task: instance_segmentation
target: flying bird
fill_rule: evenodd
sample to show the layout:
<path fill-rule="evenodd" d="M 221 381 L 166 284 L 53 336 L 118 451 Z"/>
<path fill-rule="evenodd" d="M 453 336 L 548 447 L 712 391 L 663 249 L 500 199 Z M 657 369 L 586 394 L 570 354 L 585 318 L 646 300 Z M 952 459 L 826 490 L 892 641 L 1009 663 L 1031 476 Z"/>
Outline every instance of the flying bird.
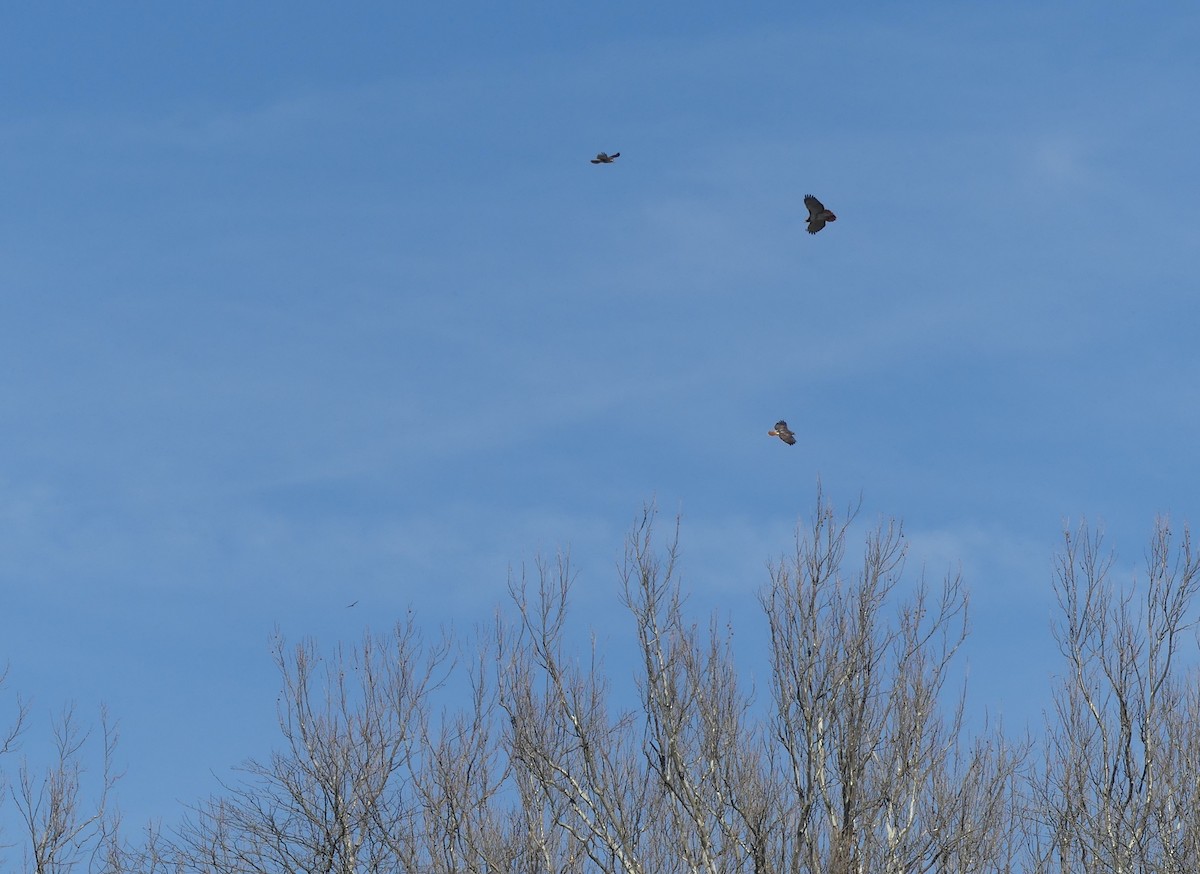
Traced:
<path fill-rule="evenodd" d="M 614 162 L 616 158 L 620 157 L 620 153 L 614 153 L 611 155 L 600 151 L 594 159 L 591 159 L 591 163 L 596 164 L 610 164 Z"/>
<path fill-rule="evenodd" d="M 814 196 L 809 194 L 804 196 L 804 203 L 808 210 L 807 229 L 808 233 L 815 234 L 825 227 L 826 223 L 836 221 L 837 217 L 833 212 L 829 210 Z"/>
<path fill-rule="evenodd" d="M 784 442 L 789 445 L 795 445 L 796 439 L 793 431 L 789 429 L 785 420 L 779 420 L 775 425 L 774 429 L 768 431 L 768 436 L 778 437 Z"/>

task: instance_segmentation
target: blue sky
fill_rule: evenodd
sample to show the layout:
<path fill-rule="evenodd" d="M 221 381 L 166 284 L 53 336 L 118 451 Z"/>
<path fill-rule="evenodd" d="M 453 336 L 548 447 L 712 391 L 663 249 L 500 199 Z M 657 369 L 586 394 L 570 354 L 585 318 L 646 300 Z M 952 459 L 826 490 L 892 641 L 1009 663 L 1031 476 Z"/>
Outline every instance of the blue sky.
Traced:
<path fill-rule="evenodd" d="M 132 821 L 174 816 L 244 757 L 265 754 L 275 741 L 270 632 L 347 642 L 414 609 L 424 623 L 469 629 L 503 600 L 509 568 L 569 545 L 580 579 L 576 603 L 602 626 L 621 623 L 613 569 L 626 531 L 645 500 L 682 517 L 683 574 L 695 611 L 728 613 L 749 642 L 762 633 L 753 598 L 813 505 L 817 479 L 839 506 L 863 499 L 862 521 L 898 515 L 910 537 L 912 578 L 962 568 L 972 595 L 969 701 L 1016 720 L 1037 719 L 1050 672 L 1050 563 L 1064 519 L 1103 522 L 1127 578 L 1139 563 L 1156 514 L 1196 519 L 1200 393 L 1195 35 L 1200 14 L 1181 3 L 1142 8 L 1073 3 L 859 5 L 674 3 L 365 4 L 229 3 L 44 4 L 8 11 L 0 46 L 0 658 L 12 666 L 0 711 L 17 691 L 34 700 L 33 756 L 50 713 L 72 699 L 87 717 L 104 701 L 122 724 L 122 804 Z M 840 219 L 814 238 L 804 233 L 802 195 L 818 194 Z M 778 417 L 797 430 L 795 448 L 765 436 Z M 623 153 L 612 167 L 587 162 L 599 150 Z"/>

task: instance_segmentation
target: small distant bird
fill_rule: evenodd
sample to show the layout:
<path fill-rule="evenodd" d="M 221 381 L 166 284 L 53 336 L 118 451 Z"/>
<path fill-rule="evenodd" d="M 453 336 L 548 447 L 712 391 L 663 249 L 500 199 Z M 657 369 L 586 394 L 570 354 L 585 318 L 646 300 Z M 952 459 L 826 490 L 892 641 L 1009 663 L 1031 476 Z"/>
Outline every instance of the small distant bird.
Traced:
<path fill-rule="evenodd" d="M 591 159 L 591 163 L 596 164 L 610 164 L 614 162 L 616 158 L 620 158 L 620 153 L 614 153 L 611 155 L 600 151 L 594 159 Z"/>
<path fill-rule="evenodd" d="M 347 609 L 351 608 L 357 605 L 358 601 L 358 599 L 356 599 L 356 600 L 346 606 Z"/>
<path fill-rule="evenodd" d="M 768 431 L 768 436 L 778 437 L 784 442 L 789 445 L 795 445 L 796 441 L 794 433 L 788 426 L 785 420 L 779 420 L 775 425 L 774 429 Z"/>
<path fill-rule="evenodd" d="M 825 227 L 826 223 L 836 221 L 837 217 L 833 212 L 829 210 L 814 196 L 809 194 L 804 196 L 804 203 L 808 210 L 807 229 L 808 233 L 815 234 Z"/>

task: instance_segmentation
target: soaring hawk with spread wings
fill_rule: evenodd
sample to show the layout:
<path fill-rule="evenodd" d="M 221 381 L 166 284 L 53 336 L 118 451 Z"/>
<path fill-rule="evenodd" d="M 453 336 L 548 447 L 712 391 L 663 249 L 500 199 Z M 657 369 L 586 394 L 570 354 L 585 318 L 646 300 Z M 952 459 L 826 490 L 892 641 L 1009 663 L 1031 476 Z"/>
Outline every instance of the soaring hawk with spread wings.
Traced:
<path fill-rule="evenodd" d="M 837 217 L 833 212 L 829 210 L 814 196 L 809 194 L 804 196 L 804 203 L 808 210 L 807 229 L 808 233 L 815 234 L 825 227 L 826 223 L 836 221 Z"/>
<path fill-rule="evenodd" d="M 601 151 L 594 159 L 591 159 L 591 163 L 596 164 L 610 164 L 614 162 L 616 158 L 621 157 L 619 152 L 609 155 Z"/>
<path fill-rule="evenodd" d="M 793 431 L 788 426 L 785 420 L 779 420 L 775 425 L 774 429 L 767 432 L 769 436 L 779 437 L 782 441 L 789 445 L 796 445 L 796 439 Z"/>

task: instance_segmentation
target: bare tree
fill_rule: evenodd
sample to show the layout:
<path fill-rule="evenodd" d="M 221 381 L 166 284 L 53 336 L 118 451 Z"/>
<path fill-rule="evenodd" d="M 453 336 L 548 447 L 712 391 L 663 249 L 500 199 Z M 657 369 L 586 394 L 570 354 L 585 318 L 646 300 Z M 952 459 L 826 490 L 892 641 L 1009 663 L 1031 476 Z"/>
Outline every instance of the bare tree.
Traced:
<path fill-rule="evenodd" d="M 27 703 L 18 696 L 15 699 L 15 706 L 11 724 L 4 728 L 0 728 L 0 760 L 16 751 L 19 739 L 24 729 L 28 718 L 29 708 Z M 7 774 L 0 761 L 0 808 L 9 797 L 10 785 Z M 9 668 L 6 664 L 0 672 L 0 690 L 4 687 L 7 677 Z M 0 834 L 0 849 L 4 849 L 12 846 L 12 844 L 3 842 L 3 834 Z"/>
<path fill-rule="evenodd" d="M 132 840 L 123 832 L 121 819 L 115 817 L 101 842 L 100 851 L 93 855 L 89 869 L 100 874 L 168 874 L 183 870 L 177 859 L 177 853 L 163 833 L 159 824 L 155 822 L 145 825 L 140 834 L 140 840 Z"/>
<path fill-rule="evenodd" d="M 966 596 L 959 576 L 949 575 L 935 595 L 921 582 L 910 599 L 896 599 L 906 545 L 898 523 L 882 522 L 867 534 L 861 565 L 853 577 L 844 576 L 845 545 L 854 512 L 839 521 L 819 494 L 817 511 L 806 534 L 798 538 L 795 559 L 773 570 L 772 584 L 763 597 L 771 634 L 775 735 L 781 749 L 782 774 L 773 791 L 780 800 L 780 824 L 769 843 L 773 870 L 815 872 L 966 872 L 999 870 L 1009 854 L 1006 842 L 1012 784 L 1024 751 L 1009 746 L 999 732 L 971 741 L 965 737 L 963 695 L 942 701 L 952 659 L 966 635 Z"/>
<path fill-rule="evenodd" d="M 608 716 L 608 689 L 594 645 L 584 664 L 564 650 L 568 595 L 572 580 L 568 558 L 561 555 L 554 568 L 539 560 L 537 586 L 531 600 L 525 578 L 509 585 L 519 615 L 516 624 L 500 621 L 497 634 L 499 698 L 510 724 L 506 744 L 523 801 L 539 814 L 527 821 L 538 830 L 530 836 L 532 854 L 538 861 L 537 872 L 568 872 L 588 870 L 586 862 L 601 871 L 622 871 L 640 874 L 647 869 L 641 840 L 648 826 L 650 785 L 632 729 L 636 721 L 631 711 Z"/>
<path fill-rule="evenodd" d="M 738 870 L 764 871 L 762 836 L 769 821 L 777 821 L 762 757 L 762 729 L 750 713 L 753 697 L 743 691 L 733 660 L 731 632 L 712 617 L 705 631 L 685 617 L 680 581 L 677 574 L 679 525 L 660 555 L 653 541 L 653 512 L 648 508 L 628 539 L 620 572 L 624 601 L 635 621 L 642 664 L 639 686 L 645 725 L 643 744 L 644 759 L 655 782 L 655 821 L 661 825 L 656 839 L 660 852 L 670 856 L 670 869 L 711 873 Z"/>
<path fill-rule="evenodd" d="M 461 705 L 452 713 L 444 711 L 435 728 L 425 725 L 423 765 L 414 777 L 423 817 L 422 834 L 430 872 L 488 871 L 493 872 L 523 872 L 531 870 L 528 842 L 525 835 L 530 827 L 513 801 L 507 761 L 502 748 L 502 730 L 497 721 L 496 688 L 486 650 L 481 648 L 469 671 L 468 686 Z"/>
<path fill-rule="evenodd" d="M 181 870 L 211 872 L 338 872 L 419 870 L 425 864 L 418 798 L 413 779 L 429 700 L 449 656 L 445 644 L 425 648 L 411 620 L 380 641 L 368 634 L 359 649 L 349 654 L 339 648 L 332 659 L 325 661 L 310 640 L 288 651 L 281 637 L 274 641 L 275 658 L 285 682 L 277 712 L 285 747 L 265 761 L 252 759 L 240 768 L 245 779 L 196 809 L 183 827 L 177 847 Z"/>
<path fill-rule="evenodd" d="M 1169 523 L 1159 518 L 1146 556 L 1145 579 L 1120 590 L 1111 580 L 1114 557 L 1105 550 L 1102 535 L 1083 525 L 1063 533 L 1063 550 L 1056 563 L 1055 586 L 1060 616 L 1054 631 L 1066 668 L 1058 684 L 1053 719 L 1047 724 L 1045 766 L 1032 788 L 1029 841 L 1039 872 L 1089 872 L 1101 870 L 1115 874 L 1183 874 L 1200 870 L 1200 699 L 1193 646 L 1191 667 L 1185 670 L 1178 659 L 1186 631 L 1196 623 L 1192 605 L 1200 585 L 1200 555 L 1194 554 L 1186 528 L 1175 545 Z"/>
<path fill-rule="evenodd" d="M 26 870 L 46 874 L 72 871 L 84 861 L 96 862 L 118 822 L 115 812 L 110 806 L 110 796 L 121 775 L 113 767 L 118 735 L 103 706 L 100 713 L 101 741 L 101 773 L 95 797 L 89 800 L 84 797 L 85 751 L 92 733 L 79 726 L 73 707 L 67 706 L 53 725 L 54 759 L 43 771 L 25 760 L 21 762 L 11 794 L 24 830 L 24 863 Z"/>

